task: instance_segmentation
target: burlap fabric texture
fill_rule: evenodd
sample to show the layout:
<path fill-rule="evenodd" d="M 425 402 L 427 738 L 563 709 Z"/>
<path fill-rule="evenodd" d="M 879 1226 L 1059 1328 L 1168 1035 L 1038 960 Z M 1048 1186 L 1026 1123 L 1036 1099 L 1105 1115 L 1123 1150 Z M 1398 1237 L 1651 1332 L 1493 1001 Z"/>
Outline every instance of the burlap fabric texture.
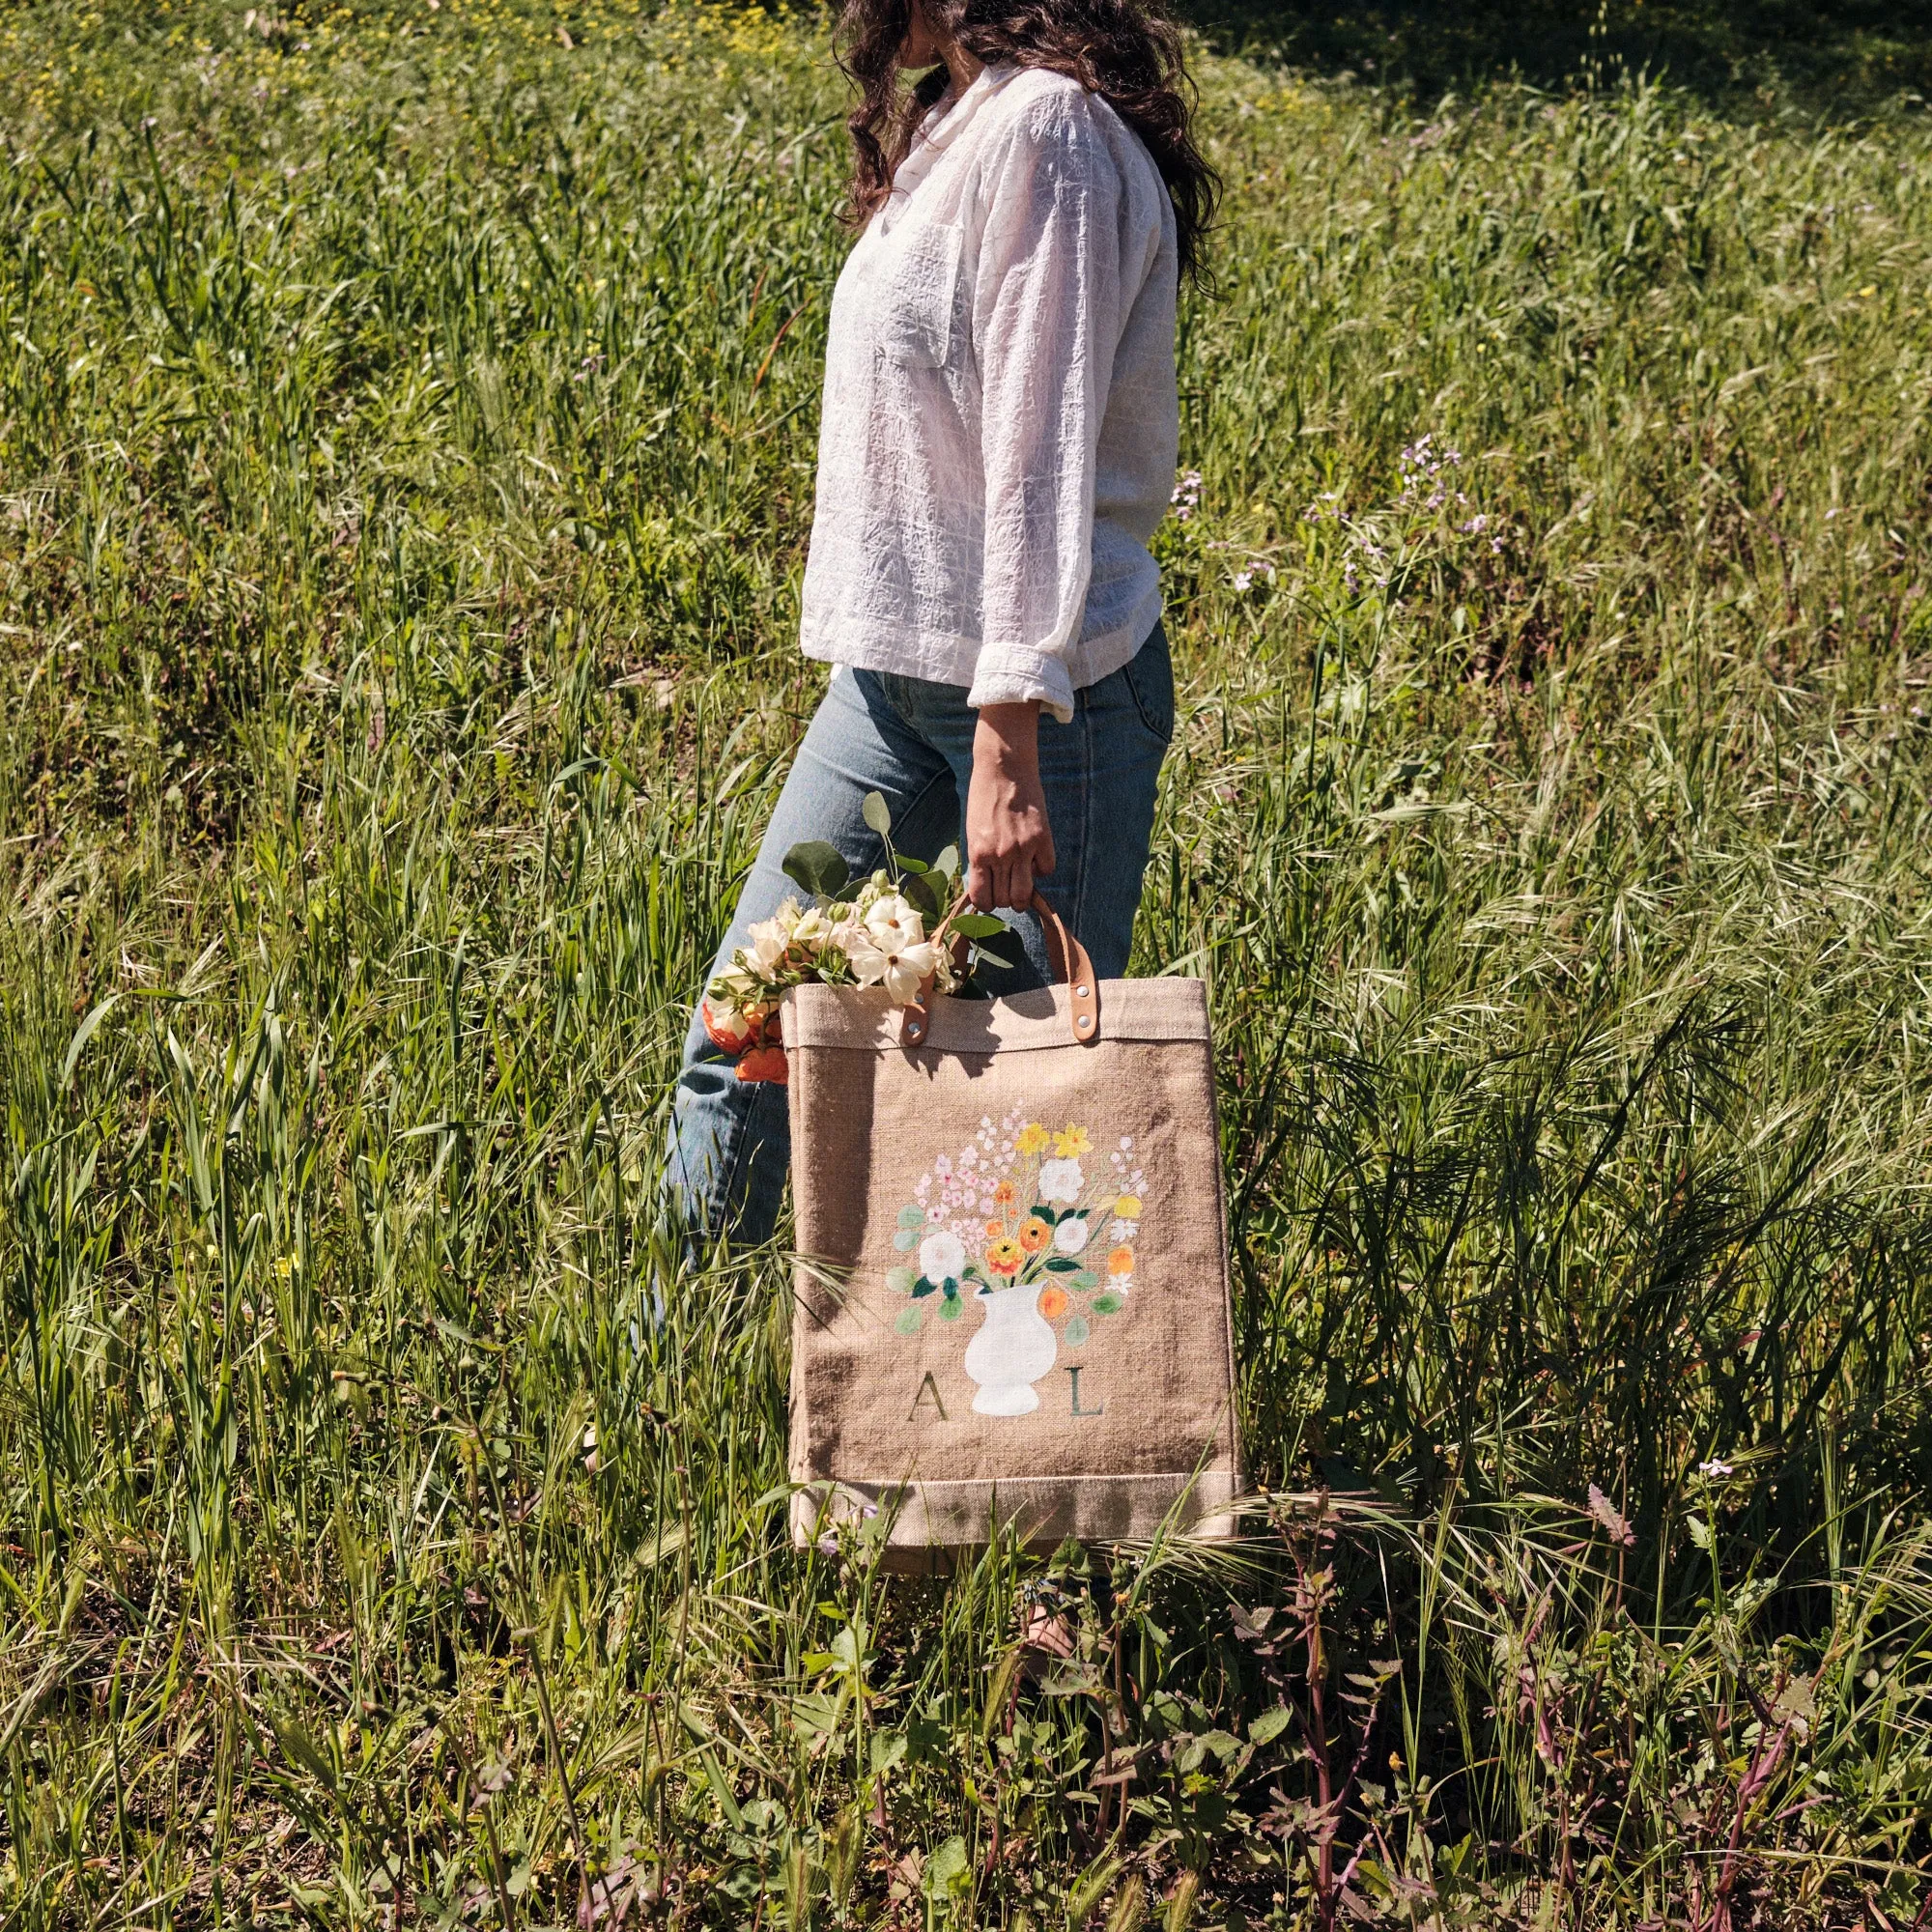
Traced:
<path fill-rule="evenodd" d="M 1199 980 L 1157 979 L 1101 983 L 1098 1037 L 1076 1044 L 1074 996 L 1067 985 L 992 1002 L 934 998 L 913 1045 L 903 1013 L 884 993 L 805 984 L 788 994 L 783 1010 L 798 1239 L 790 1426 L 794 1536 L 802 1543 L 855 1509 L 885 1512 L 895 1560 L 986 1542 L 996 1520 L 1035 1545 L 1148 1536 L 1173 1512 L 1197 1534 L 1229 1536 L 1238 1480 L 1224 1207 L 1205 988 Z"/>

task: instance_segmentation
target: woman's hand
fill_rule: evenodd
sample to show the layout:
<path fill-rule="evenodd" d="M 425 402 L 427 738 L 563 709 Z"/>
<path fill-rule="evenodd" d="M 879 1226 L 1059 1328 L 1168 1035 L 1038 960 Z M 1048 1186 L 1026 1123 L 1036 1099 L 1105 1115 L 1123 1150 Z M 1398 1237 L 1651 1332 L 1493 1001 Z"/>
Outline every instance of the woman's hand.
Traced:
<path fill-rule="evenodd" d="M 1055 853 L 1039 774 L 1037 746 L 1038 703 L 983 706 L 979 712 L 966 817 L 967 871 L 966 890 L 973 906 L 982 911 L 1026 907 L 1033 897 L 1036 880 L 1054 871 Z"/>

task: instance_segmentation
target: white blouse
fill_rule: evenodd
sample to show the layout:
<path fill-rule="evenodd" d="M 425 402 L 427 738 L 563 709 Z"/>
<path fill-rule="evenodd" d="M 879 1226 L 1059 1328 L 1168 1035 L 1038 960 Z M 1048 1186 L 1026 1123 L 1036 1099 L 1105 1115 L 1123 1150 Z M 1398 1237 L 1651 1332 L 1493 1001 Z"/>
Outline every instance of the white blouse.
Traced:
<path fill-rule="evenodd" d="M 1038 699 L 1061 723 L 1070 722 L 1074 694 L 1129 661 L 1161 613 L 1158 570 L 1146 545 L 1168 506 L 1179 453 L 1175 355 L 1177 252 L 1174 208 L 1151 155 L 1108 103 L 1056 72 L 989 66 L 953 103 L 935 108 L 838 277 L 830 319 L 814 521 L 803 591 L 802 646 L 812 658 L 967 688 L 971 706 Z"/>

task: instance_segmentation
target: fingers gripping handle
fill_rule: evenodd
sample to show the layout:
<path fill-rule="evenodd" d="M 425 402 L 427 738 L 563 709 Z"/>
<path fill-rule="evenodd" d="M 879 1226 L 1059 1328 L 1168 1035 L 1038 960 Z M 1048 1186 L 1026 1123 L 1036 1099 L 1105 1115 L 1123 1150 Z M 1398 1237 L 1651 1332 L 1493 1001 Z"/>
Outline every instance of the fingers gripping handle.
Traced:
<path fill-rule="evenodd" d="M 1099 985 L 1087 952 L 1041 895 L 1035 893 L 1029 908 L 1040 920 L 1052 970 L 1069 991 L 1071 1035 L 1076 1043 L 1089 1044 L 1100 1036 Z M 923 1045 L 929 1029 L 932 981 L 929 977 L 901 1012 L 901 1043 L 908 1046 Z M 942 939 L 950 923 L 950 917 L 934 936 Z"/>

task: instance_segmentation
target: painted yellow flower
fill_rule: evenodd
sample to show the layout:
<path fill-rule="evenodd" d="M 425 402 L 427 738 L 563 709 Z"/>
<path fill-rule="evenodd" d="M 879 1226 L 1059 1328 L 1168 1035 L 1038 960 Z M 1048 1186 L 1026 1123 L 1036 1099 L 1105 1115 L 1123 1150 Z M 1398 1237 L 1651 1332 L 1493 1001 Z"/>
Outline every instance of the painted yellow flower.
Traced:
<path fill-rule="evenodd" d="M 1053 1233 L 1048 1225 L 1037 1216 L 1032 1216 L 1021 1226 L 1017 1236 L 1020 1247 L 1028 1254 L 1037 1253 L 1046 1246 Z"/>
<path fill-rule="evenodd" d="M 1134 1254 L 1131 1246 L 1122 1245 L 1115 1247 L 1108 1256 L 1107 1264 L 1108 1272 L 1115 1277 L 1122 1277 L 1132 1274 L 1134 1267 Z"/>
<path fill-rule="evenodd" d="M 1139 1197 L 1129 1194 L 1121 1195 L 1115 1202 L 1112 1210 L 1116 1217 L 1124 1220 L 1137 1221 L 1141 1216 L 1143 1209 L 1143 1203 Z"/>
<path fill-rule="evenodd" d="M 1055 1136 L 1054 1151 L 1057 1159 L 1079 1159 L 1092 1151 L 1092 1143 L 1087 1130 L 1074 1124 Z"/>
<path fill-rule="evenodd" d="M 1048 1130 L 1037 1122 L 1026 1125 L 1019 1134 L 1016 1144 L 1019 1152 L 1028 1155 L 1039 1152 L 1045 1149 L 1049 1140 Z"/>
<path fill-rule="evenodd" d="M 1022 1264 L 1024 1257 L 1020 1244 L 1009 1236 L 993 1240 L 984 1253 L 986 1265 L 995 1274 L 1009 1276 L 1016 1273 Z"/>

